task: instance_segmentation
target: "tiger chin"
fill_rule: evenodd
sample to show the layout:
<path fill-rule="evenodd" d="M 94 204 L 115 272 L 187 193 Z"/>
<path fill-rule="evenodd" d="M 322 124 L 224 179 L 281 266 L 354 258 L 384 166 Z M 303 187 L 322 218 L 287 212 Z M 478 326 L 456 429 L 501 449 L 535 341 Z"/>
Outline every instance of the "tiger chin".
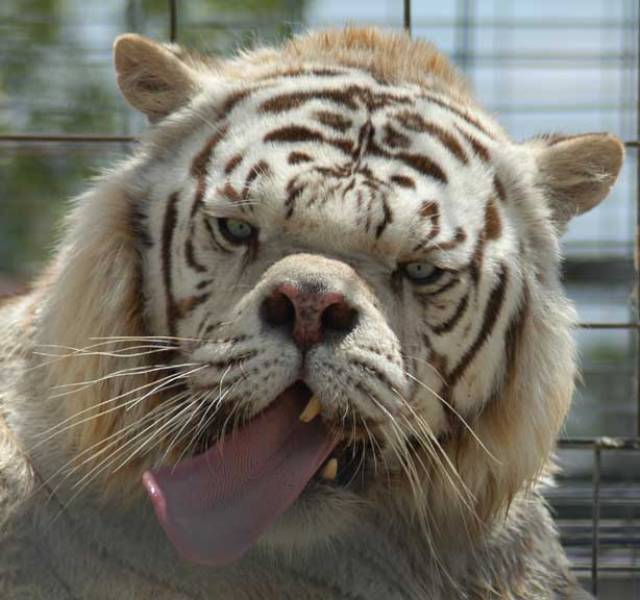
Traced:
<path fill-rule="evenodd" d="M 577 584 L 539 489 L 553 469 L 551 454 L 573 394 L 575 314 L 559 283 L 559 239 L 570 220 L 604 200 L 622 167 L 624 146 L 609 134 L 545 135 L 516 144 L 474 99 L 461 75 L 430 44 L 374 29 L 348 28 L 299 36 L 277 48 L 263 48 L 228 59 L 213 58 L 130 34 L 117 38 L 114 48 L 115 71 L 124 99 L 147 116 L 150 125 L 131 153 L 72 203 L 56 256 L 28 294 L 5 301 L 0 310 L 0 596 L 16 598 L 300 598 L 561 599 L 589 597 Z"/>

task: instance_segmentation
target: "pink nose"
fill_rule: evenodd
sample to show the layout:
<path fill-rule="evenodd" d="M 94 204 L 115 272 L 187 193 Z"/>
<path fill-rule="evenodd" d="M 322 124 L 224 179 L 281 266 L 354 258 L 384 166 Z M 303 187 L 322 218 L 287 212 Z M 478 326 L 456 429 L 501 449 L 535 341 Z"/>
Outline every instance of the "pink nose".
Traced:
<path fill-rule="evenodd" d="M 272 326 L 287 326 L 297 346 L 303 349 L 307 349 L 322 342 L 328 333 L 339 333 L 346 334 L 354 328 L 357 317 L 357 311 L 348 304 L 341 293 L 318 290 L 318 285 L 306 284 L 297 285 L 290 283 L 282 283 L 273 290 L 263 303 L 263 319 Z"/>

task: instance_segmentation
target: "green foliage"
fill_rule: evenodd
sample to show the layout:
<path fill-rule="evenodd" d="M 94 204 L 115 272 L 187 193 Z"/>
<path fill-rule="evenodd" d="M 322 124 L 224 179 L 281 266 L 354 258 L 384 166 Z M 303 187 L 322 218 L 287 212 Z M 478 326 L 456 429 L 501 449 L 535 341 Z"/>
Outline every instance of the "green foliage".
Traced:
<path fill-rule="evenodd" d="M 122 31 L 137 31 L 151 35 L 157 39 L 168 38 L 169 4 L 167 0 L 122 0 L 106 3 L 102 0 L 3 0 L 0 4 L 0 32 L 3 36 L 0 50 L 0 133 L 20 133 L 125 134 L 130 132 L 132 113 L 119 97 L 111 67 L 111 42 Z M 26 281 L 38 271 L 54 244 L 59 221 L 68 198 L 87 187 L 87 178 L 96 173 L 98 167 L 107 164 L 114 147 L 107 145 L 29 143 L 25 144 L 1 143 L 0 148 L 0 272 Z M 180 40 L 205 50 L 228 51 L 239 45 L 250 45 L 256 39 L 277 39 L 291 35 L 291 20 L 301 18 L 304 0 L 177 0 Z"/>

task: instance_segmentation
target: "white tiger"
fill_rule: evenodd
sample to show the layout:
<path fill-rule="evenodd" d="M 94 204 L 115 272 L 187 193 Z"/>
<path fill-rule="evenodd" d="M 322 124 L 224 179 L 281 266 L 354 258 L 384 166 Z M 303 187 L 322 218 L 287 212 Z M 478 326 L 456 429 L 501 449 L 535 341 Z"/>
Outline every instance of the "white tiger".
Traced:
<path fill-rule="evenodd" d="M 126 99 L 150 118 L 151 126 L 128 161 L 118 165 L 73 204 L 59 250 L 31 292 L 1 307 L 0 588 L 3 598 L 90 599 L 302 598 L 557 599 L 587 597 L 576 583 L 538 489 L 572 396 L 574 375 L 573 310 L 559 286 L 559 236 L 570 218 L 595 206 L 606 196 L 622 165 L 623 145 L 612 135 L 544 136 L 517 144 L 476 103 L 462 78 L 430 44 L 374 29 L 349 28 L 300 36 L 278 48 L 264 48 L 227 60 L 207 58 L 134 35 L 122 35 L 114 44 L 118 83 Z"/>

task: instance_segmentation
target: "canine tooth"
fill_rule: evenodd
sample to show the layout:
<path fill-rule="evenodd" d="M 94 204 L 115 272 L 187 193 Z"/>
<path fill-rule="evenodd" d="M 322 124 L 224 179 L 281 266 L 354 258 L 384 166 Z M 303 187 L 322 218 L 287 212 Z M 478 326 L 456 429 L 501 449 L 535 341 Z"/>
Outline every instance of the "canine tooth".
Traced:
<path fill-rule="evenodd" d="M 338 466 L 338 462 L 336 458 L 330 458 L 326 463 L 321 472 L 321 476 L 325 479 L 329 480 L 333 480 L 336 478 Z"/>
<path fill-rule="evenodd" d="M 321 411 L 322 406 L 320 402 L 316 396 L 312 396 L 302 412 L 299 416 L 300 421 L 308 423 L 314 419 Z"/>

